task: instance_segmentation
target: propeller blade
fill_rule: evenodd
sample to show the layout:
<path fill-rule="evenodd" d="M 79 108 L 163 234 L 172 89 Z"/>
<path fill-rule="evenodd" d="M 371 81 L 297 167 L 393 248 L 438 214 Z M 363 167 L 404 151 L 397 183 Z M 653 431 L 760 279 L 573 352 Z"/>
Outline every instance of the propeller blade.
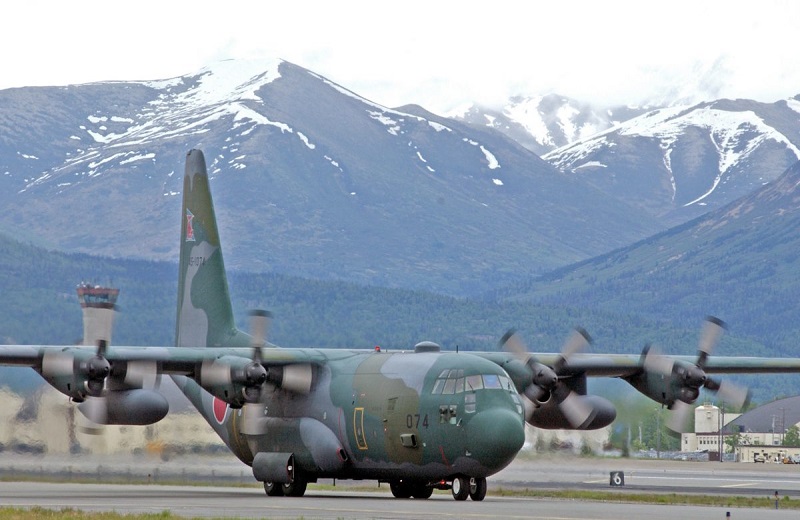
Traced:
<path fill-rule="evenodd" d="M 568 358 L 572 355 L 586 349 L 592 343 L 592 338 L 585 329 L 578 327 L 573 332 L 568 338 L 561 352 L 563 357 Z"/>
<path fill-rule="evenodd" d="M 125 385 L 134 388 L 155 389 L 159 387 L 160 383 L 160 374 L 158 370 L 158 365 L 156 361 L 144 360 L 133 360 L 127 362 L 124 380 Z"/>
<path fill-rule="evenodd" d="M 576 392 L 570 391 L 564 399 L 558 405 L 561 412 L 573 428 L 579 428 L 583 426 L 591 420 L 594 413 L 594 409 L 586 404 Z"/>
<path fill-rule="evenodd" d="M 544 399 L 547 395 L 548 391 L 540 386 L 535 384 L 529 384 L 523 391 L 521 395 L 525 397 L 535 405 L 538 403 L 542 403 Z"/>
<path fill-rule="evenodd" d="M 526 422 L 530 422 L 533 415 L 538 406 L 529 398 L 524 394 L 520 394 L 520 399 L 522 403 L 524 411 L 525 417 Z"/>
<path fill-rule="evenodd" d="M 312 370 L 310 365 L 306 364 L 297 364 L 295 365 L 286 365 L 283 369 L 283 378 L 281 384 L 283 389 L 298 393 L 309 394 L 312 382 Z"/>
<path fill-rule="evenodd" d="M 242 420 L 240 428 L 241 433 L 248 435 L 260 435 L 265 433 L 266 429 L 265 405 L 261 403 L 245 403 L 242 409 Z"/>
<path fill-rule="evenodd" d="M 665 376 L 669 376 L 672 374 L 674 366 L 674 360 L 661 354 L 656 347 L 651 348 L 647 348 L 644 358 L 643 367 L 645 371 L 660 374 Z"/>
<path fill-rule="evenodd" d="M 258 309 L 250 312 L 251 320 L 251 326 L 252 346 L 263 346 L 266 340 L 270 323 L 272 316 L 271 312 L 264 310 Z"/>
<path fill-rule="evenodd" d="M 49 376 L 58 377 L 63 377 L 72 376 L 74 369 L 74 358 L 71 354 L 63 352 L 56 352 L 46 351 L 43 356 L 42 361 L 42 373 Z"/>
<path fill-rule="evenodd" d="M 87 397 L 85 401 L 79 404 L 78 408 L 86 420 L 79 428 L 83 433 L 90 435 L 100 435 L 104 434 L 105 430 L 104 426 L 107 421 L 108 412 L 106 399 L 102 397 Z"/>
<path fill-rule="evenodd" d="M 264 310 L 258 309 L 250 312 L 251 320 L 251 344 L 253 348 L 253 361 L 261 365 L 262 359 L 262 349 L 266 344 L 266 340 L 272 317 L 271 312 Z"/>
<path fill-rule="evenodd" d="M 231 370 L 230 366 L 224 363 L 219 363 L 214 360 L 206 360 L 202 362 L 200 370 L 200 379 L 203 385 L 216 386 L 230 385 L 231 381 Z"/>
<path fill-rule="evenodd" d="M 720 385 L 717 391 L 719 398 L 730 406 L 736 409 L 740 409 L 747 406 L 750 400 L 750 392 L 748 388 L 739 386 L 724 380 L 718 384 Z"/>
<path fill-rule="evenodd" d="M 726 327 L 725 323 L 721 320 L 713 316 L 708 316 L 704 322 L 698 345 L 698 362 L 696 363 L 699 368 L 703 369 L 706 361 L 723 334 Z"/>
<path fill-rule="evenodd" d="M 553 368 L 556 373 L 560 373 L 569 360 L 571 356 L 584 350 L 589 346 L 592 340 L 588 333 L 584 328 L 577 327 L 567 339 L 561 350 L 560 357 Z"/>
<path fill-rule="evenodd" d="M 667 427 L 674 432 L 679 433 L 685 433 L 688 429 L 692 411 L 693 409 L 691 405 L 678 399 L 673 404 L 666 422 Z"/>
<path fill-rule="evenodd" d="M 519 359 L 525 363 L 529 357 L 529 354 L 527 348 L 516 330 L 512 328 L 507 331 L 501 338 L 499 344 L 502 349 L 514 355 Z"/>

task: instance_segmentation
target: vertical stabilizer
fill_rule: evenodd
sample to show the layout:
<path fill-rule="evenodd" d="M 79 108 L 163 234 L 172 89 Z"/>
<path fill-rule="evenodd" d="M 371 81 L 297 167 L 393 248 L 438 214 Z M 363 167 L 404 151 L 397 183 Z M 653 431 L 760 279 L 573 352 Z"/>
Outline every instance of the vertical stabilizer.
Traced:
<path fill-rule="evenodd" d="M 249 336 L 238 331 L 235 325 L 214 210 L 204 156 L 201 150 L 192 150 L 187 153 L 184 179 L 176 330 L 176 347 L 196 347 L 217 346 L 243 347 L 249 345 Z"/>

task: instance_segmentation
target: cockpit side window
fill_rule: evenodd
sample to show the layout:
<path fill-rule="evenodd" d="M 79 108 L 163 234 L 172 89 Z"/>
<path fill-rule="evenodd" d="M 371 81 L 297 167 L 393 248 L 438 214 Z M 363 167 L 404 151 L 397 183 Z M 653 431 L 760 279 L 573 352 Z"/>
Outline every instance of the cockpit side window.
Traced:
<path fill-rule="evenodd" d="M 466 393 L 464 400 L 465 404 L 464 407 L 465 413 L 474 413 L 476 410 L 476 393 Z"/>
<path fill-rule="evenodd" d="M 502 388 L 503 389 L 509 392 L 517 394 L 516 393 L 516 389 L 513 384 L 513 383 L 508 377 L 504 376 L 499 376 L 500 383 Z"/>

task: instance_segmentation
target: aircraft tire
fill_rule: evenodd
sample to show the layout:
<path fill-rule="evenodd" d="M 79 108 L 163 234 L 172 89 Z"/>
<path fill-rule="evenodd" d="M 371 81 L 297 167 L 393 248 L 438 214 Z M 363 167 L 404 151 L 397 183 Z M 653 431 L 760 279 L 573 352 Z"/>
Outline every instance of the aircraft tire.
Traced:
<path fill-rule="evenodd" d="M 267 495 L 272 497 L 277 496 L 283 496 L 283 490 L 281 484 L 276 484 L 272 482 L 264 482 L 264 488 Z"/>
<path fill-rule="evenodd" d="M 469 481 L 466 477 L 460 476 L 453 479 L 451 491 L 453 496 L 455 500 L 459 501 L 463 501 L 467 499 L 469 495 Z"/>
<path fill-rule="evenodd" d="M 296 476 L 293 482 L 289 483 L 285 483 L 281 485 L 281 490 L 285 496 L 294 497 L 302 497 L 306 491 L 307 485 L 307 481 L 300 476 Z"/>
<path fill-rule="evenodd" d="M 400 481 L 390 482 L 390 488 L 392 495 L 396 498 L 405 499 L 410 498 L 412 494 L 412 490 L 411 486 L 404 482 Z"/>
<path fill-rule="evenodd" d="M 419 483 L 411 486 L 411 495 L 416 499 L 426 499 L 430 498 L 433 492 L 433 487 L 429 486 L 424 483 Z"/>
<path fill-rule="evenodd" d="M 469 495 L 472 501 L 481 501 L 485 498 L 487 491 L 487 482 L 485 478 L 471 478 L 469 486 Z"/>

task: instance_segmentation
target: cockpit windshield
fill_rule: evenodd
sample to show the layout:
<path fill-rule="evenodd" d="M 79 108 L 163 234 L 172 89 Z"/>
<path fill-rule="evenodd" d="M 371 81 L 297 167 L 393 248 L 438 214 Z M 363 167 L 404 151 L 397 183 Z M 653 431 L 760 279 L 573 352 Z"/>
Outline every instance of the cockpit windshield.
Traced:
<path fill-rule="evenodd" d="M 494 374 L 488 374 L 470 375 L 465 377 L 463 369 L 445 369 L 439 375 L 432 389 L 432 394 L 457 394 L 465 392 L 473 392 L 477 390 L 487 389 L 492 390 L 505 390 L 516 395 L 516 390 L 511 380 L 506 376 Z"/>

